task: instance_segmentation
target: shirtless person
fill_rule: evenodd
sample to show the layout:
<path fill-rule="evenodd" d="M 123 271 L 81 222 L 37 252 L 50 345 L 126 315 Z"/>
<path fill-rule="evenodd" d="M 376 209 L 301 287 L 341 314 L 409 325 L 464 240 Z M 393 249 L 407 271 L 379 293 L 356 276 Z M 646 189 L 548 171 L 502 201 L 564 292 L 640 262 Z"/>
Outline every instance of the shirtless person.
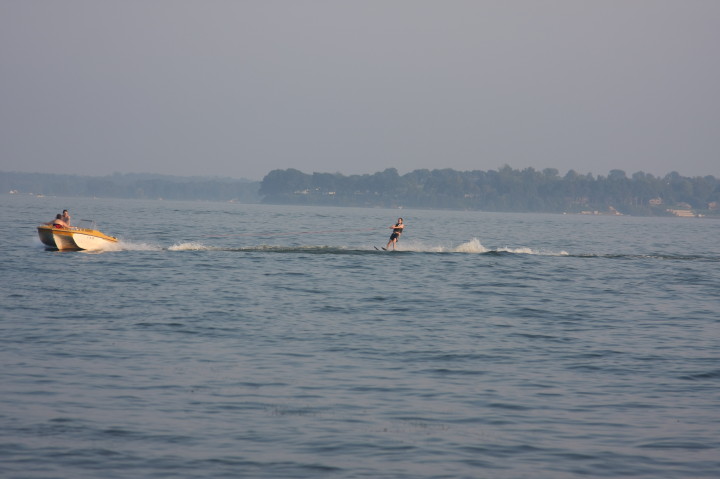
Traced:
<path fill-rule="evenodd" d="M 61 214 L 57 214 L 55 218 L 51 221 L 45 224 L 53 226 L 55 228 L 68 228 L 69 224 L 64 221 L 62 216 Z"/>

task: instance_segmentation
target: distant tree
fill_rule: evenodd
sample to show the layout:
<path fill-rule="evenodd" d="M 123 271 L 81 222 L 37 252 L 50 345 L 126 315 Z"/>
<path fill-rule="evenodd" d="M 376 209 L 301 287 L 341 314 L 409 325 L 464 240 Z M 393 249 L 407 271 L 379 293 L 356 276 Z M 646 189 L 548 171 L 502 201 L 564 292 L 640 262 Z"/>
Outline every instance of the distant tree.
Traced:
<path fill-rule="evenodd" d="M 283 199 L 299 191 L 303 191 L 311 187 L 311 177 L 295 169 L 289 169 L 285 170 L 272 170 L 262 181 L 259 193 L 263 196 L 270 198 Z"/>

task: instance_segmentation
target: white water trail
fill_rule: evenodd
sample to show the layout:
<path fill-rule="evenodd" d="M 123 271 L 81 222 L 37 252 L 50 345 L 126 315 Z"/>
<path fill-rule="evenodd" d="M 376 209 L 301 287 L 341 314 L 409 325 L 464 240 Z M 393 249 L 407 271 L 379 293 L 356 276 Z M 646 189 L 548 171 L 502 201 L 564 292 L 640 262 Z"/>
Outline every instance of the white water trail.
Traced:
<path fill-rule="evenodd" d="M 301 246 L 270 246 L 266 245 L 234 247 L 209 246 L 200 242 L 193 241 L 176 243 L 168 247 L 150 243 L 125 240 L 119 240 L 118 242 L 105 245 L 102 249 L 94 252 L 135 251 L 223 251 L 231 250 L 236 251 L 316 251 L 337 249 L 346 251 L 348 247 L 314 246 L 309 245 Z M 528 247 L 522 247 L 512 248 L 507 246 L 495 249 L 484 246 L 477 237 L 457 245 L 430 245 L 419 242 L 405 242 L 397 246 L 397 251 L 402 251 L 422 253 L 461 253 L 470 254 L 503 253 L 550 256 L 565 256 L 570 255 L 565 251 L 552 251 L 538 250 Z"/>
<path fill-rule="evenodd" d="M 116 243 L 108 245 L 108 247 L 103 249 L 105 251 L 160 251 L 164 248 L 158 245 L 144 242 L 136 242 L 125 240 L 120 240 Z"/>
<path fill-rule="evenodd" d="M 545 256 L 567 256 L 570 254 L 563 250 L 557 252 L 541 250 L 535 250 L 528 247 L 512 248 L 506 247 L 495 250 L 498 252 L 518 254 L 536 255 Z"/>
<path fill-rule="evenodd" d="M 207 251 L 220 249 L 220 248 L 208 246 L 198 242 L 185 242 L 183 243 L 177 243 L 167 248 L 170 251 Z"/>
<path fill-rule="evenodd" d="M 456 253 L 479 254 L 489 253 L 493 252 L 498 253 L 505 253 L 535 255 L 550 256 L 567 256 L 570 254 L 563 250 L 557 251 L 538 250 L 528 247 L 523 247 L 511 248 L 506 246 L 501 248 L 492 249 L 483 245 L 477 237 L 473 239 L 455 246 L 448 246 L 438 245 L 430 246 L 416 242 L 407 242 L 398 246 L 397 251 L 425 252 L 446 253 Z"/>
<path fill-rule="evenodd" d="M 461 244 L 452 249 L 452 252 L 467 253 L 487 253 L 491 250 L 482 245 L 478 238 L 473 238 L 472 240 Z"/>

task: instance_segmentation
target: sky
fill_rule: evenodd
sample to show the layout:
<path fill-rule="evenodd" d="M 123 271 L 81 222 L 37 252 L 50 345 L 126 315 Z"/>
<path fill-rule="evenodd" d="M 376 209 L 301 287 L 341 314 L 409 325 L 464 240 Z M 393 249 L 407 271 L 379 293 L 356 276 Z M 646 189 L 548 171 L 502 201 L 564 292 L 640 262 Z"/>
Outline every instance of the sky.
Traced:
<path fill-rule="evenodd" d="M 664 176 L 674 170 L 684 176 L 720 175 L 720 1 L 714 0 L 362 0 L 350 1 L 328 0 L 0 0 L 0 171 L 59 173 L 100 176 L 118 172 L 262 179 L 270 170 L 292 168 L 308 173 L 370 174 L 394 167 L 402 174 L 418 169 L 494 170 L 502 167 L 569 170 L 606 176 L 613 169 Z"/>

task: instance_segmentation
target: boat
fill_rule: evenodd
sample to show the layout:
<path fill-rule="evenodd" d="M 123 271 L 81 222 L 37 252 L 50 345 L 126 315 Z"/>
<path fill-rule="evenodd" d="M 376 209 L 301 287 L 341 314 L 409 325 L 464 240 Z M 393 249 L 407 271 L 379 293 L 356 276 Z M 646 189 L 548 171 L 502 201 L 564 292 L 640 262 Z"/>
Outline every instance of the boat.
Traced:
<path fill-rule="evenodd" d="M 42 243 L 49 248 L 63 251 L 68 250 L 88 250 L 93 251 L 106 249 L 114 244 L 118 242 L 117 238 L 107 235 L 96 229 L 95 222 L 91 220 L 79 220 L 83 223 L 89 223 L 89 227 L 58 227 L 57 225 L 47 224 L 41 225 L 37 227 L 39 237 Z"/>

